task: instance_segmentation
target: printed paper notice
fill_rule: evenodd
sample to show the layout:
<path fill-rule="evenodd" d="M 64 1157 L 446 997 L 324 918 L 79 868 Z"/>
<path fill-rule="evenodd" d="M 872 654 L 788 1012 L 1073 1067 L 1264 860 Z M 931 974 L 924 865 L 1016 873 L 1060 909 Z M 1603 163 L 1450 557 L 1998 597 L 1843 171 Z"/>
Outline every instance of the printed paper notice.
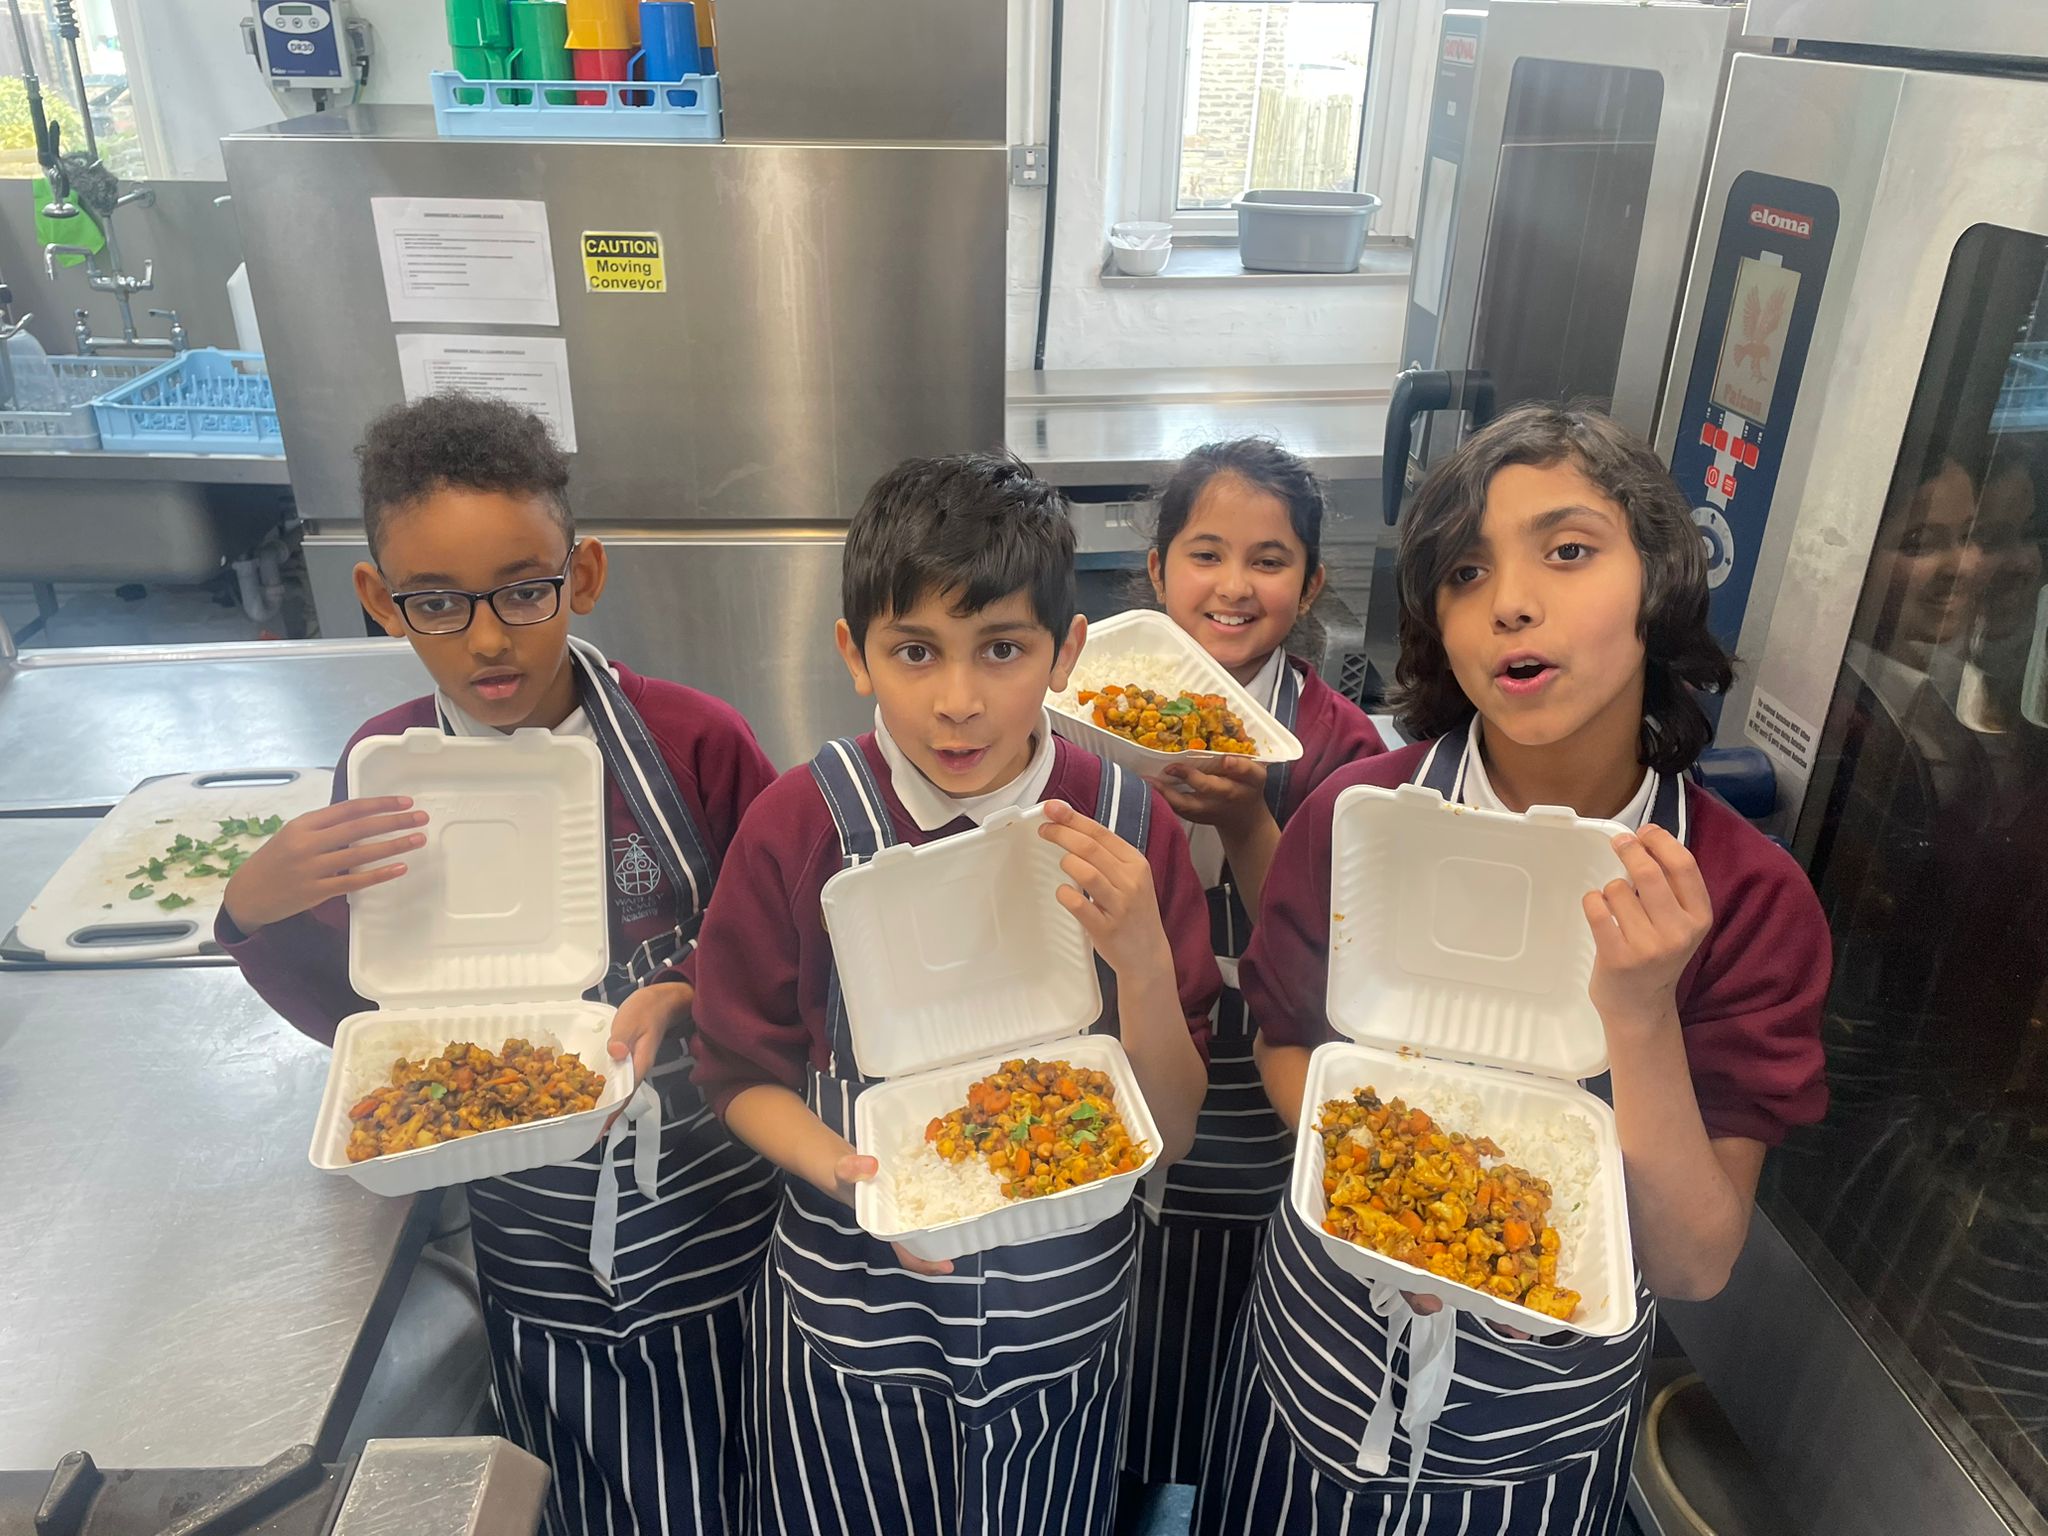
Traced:
<path fill-rule="evenodd" d="M 564 452 L 577 451 L 566 342 L 560 337 L 517 337 L 410 333 L 397 337 L 403 389 L 408 403 L 433 394 L 460 392 L 502 399 L 531 410 L 546 423 Z"/>
<path fill-rule="evenodd" d="M 388 198 L 371 199 L 391 319 L 400 322 L 553 326 L 560 323 L 546 204 L 536 201 Z"/>
<path fill-rule="evenodd" d="M 1803 778 L 1810 776 L 1815 762 L 1819 733 L 1817 729 L 1779 700 L 1760 688 L 1754 691 L 1745 728 L 1748 735 L 1769 755 L 1794 769 Z"/>

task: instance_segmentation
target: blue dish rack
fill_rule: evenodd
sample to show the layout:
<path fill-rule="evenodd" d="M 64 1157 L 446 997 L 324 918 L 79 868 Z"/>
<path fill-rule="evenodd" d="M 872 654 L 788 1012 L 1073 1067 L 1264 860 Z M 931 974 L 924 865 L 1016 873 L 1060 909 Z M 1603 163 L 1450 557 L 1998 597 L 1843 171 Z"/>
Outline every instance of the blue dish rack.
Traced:
<path fill-rule="evenodd" d="M 694 74 L 672 82 L 616 81 L 521 81 L 469 79 L 450 69 L 430 73 L 437 130 L 444 137 L 499 139 L 565 139 L 717 142 L 723 138 L 719 76 Z M 550 101 L 547 96 L 567 92 L 604 93 L 604 101 L 588 104 Z"/>
<path fill-rule="evenodd" d="M 92 402 L 122 385 L 139 380 L 162 365 L 153 360 L 57 356 L 30 362 L 16 360 L 17 399 L 13 409 L 0 410 L 0 451 L 95 451 L 102 445 Z"/>
<path fill-rule="evenodd" d="M 222 453 L 280 455 L 284 452 L 271 383 L 262 355 L 201 349 L 185 353 L 93 402 L 103 450 L 118 453 Z"/>
<path fill-rule="evenodd" d="M 2048 343 L 2034 342 L 2021 345 L 2011 357 L 2003 386 L 1992 417 L 1993 429 L 2003 432 L 2030 431 L 2048 428 Z"/>

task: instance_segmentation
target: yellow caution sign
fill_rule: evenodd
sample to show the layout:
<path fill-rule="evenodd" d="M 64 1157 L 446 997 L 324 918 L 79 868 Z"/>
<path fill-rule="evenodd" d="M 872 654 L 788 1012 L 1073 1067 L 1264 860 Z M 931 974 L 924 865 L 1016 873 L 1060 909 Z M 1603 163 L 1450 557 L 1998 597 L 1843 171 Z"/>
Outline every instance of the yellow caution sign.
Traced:
<path fill-rule="evenodd" d="M 653 232 L 585 232 L 581 235 L 581 252 L 588 293 L 664 293 L 667 288 L 661 235 Z"/>

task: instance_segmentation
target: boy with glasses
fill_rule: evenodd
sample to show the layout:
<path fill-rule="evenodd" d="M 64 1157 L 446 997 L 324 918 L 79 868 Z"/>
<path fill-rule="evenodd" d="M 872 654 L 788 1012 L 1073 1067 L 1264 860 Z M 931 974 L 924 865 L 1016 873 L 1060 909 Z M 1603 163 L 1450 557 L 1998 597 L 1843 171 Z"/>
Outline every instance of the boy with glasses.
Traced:
<path fill-rule="evenodd" d="M 737 1532 L 741 1466 L 727 1426 L 736 1428 L 743 1299 L 759 1271 L 776 1209 L 773 1170 L 729 1137 L 691 1086 L 687 1050 L 696 928 L 740 816 L 775 774 L 742 717 L 714 697 L 628 671 L 569 633 L 570 614 L 589 615 L 606 586 L 606 551 L 596 538 L 577 539 L 567 497 L 568 464 L 536 417 L 498 401 L 439 395 L 391 411 L 372 424 L 358 453 L 370 560 L 355 567 L 357 595 L 387 632 L 412 644 L 435 690 L 369 721 L 351 741 L 423 727 L 480 738 L 532 727 L 593 738 L 605 756 L 611 964 L 597 995 L 619 1006 L 609 1052 L 657 1090 L 661 1101 L 660 1199 L 650 1201 L 616 1171 L 633 1165 L 634 1124 L 622 1120 L 578 1161 L 467 1186 L 498 1406 L 505 1433 L 551 1465 L 550 1528 L 560 1533 L 663 1528 Z M 229 881 L 216 935 L 261 996 L 302 1031 L 330 1044 L 339 1020 L 369 1006 L 348 983 L 348 895 L 404 876 L 427 817 L 403 797 L 352 800 L 339 773 L 334 804 L 291 821 Z"/>

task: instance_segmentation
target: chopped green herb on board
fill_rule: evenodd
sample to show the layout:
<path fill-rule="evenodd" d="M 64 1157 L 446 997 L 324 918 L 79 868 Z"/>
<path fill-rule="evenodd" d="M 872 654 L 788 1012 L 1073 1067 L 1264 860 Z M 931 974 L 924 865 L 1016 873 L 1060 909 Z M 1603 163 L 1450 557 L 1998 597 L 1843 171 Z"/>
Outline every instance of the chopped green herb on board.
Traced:
<path fill-rule="evenodd" d="M 278 814 L 266 817 L 230 818 L 217 820 L 218 834 L 206 840 L 178 832 L 164 852 L 129 871 L 126 877 L 137 882 L 128 895 L 135 902 L 156 896 L 157 888 L 172 880 L 223 880 L 233 875 L 262 843 L 284 827 L 284 818 Z M 157 903 L 168 911 L 195 903 L 195 898 L 174 892 Z M 155 825 L 169 825 L 169 819 L 159 819 Z"/>

